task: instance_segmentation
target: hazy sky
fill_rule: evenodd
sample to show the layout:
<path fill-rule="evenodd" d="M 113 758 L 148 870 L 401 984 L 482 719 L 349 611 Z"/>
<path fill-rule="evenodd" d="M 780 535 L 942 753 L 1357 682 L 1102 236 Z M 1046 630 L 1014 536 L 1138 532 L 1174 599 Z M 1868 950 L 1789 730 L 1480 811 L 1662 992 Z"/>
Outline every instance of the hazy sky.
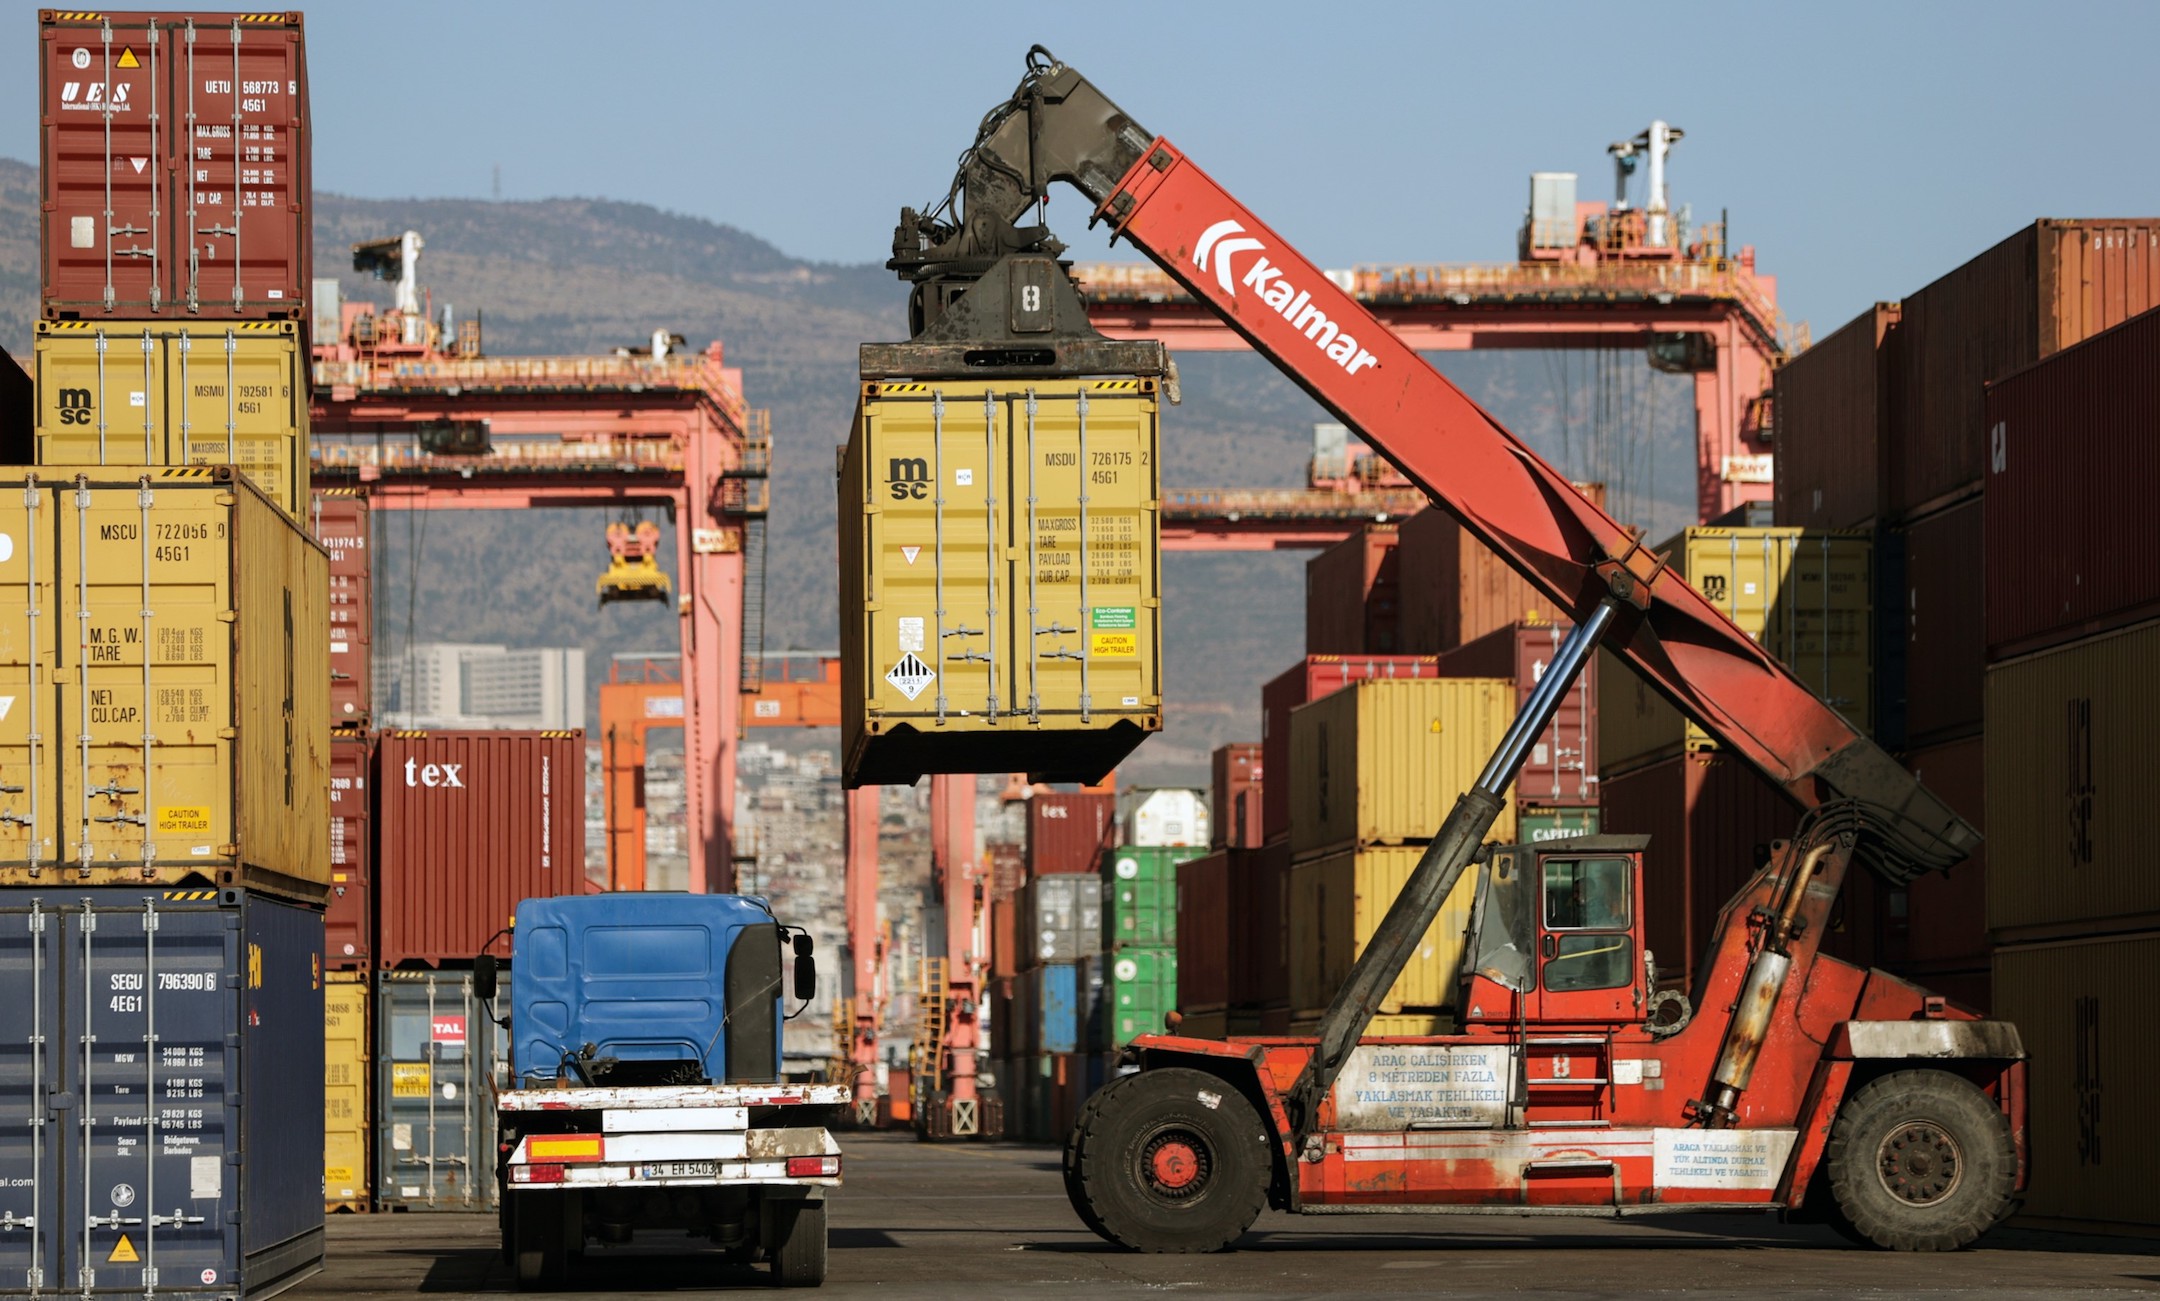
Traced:
<path fill-rule="evenodd" d="M 590 195 L 642 201 L 740 226 L 803 258 L 882 261 L 898 207 L 939 197 L 981 114 L 1011 91 L 1029 43 L 1046 43 L 1150 129 L 1171 138 L 1320 264 L 1510 259 L 1531 170 L 1577 170 L 1584 198 L 1607 197 L 1611 172 L 1603 147 L 1662 116 L 1687 131 L 1672 161 L 1672 194 L 1701 220 L 1728 208 L 1735 241 L 1756 244 L 1789 313 L 1824 333 L 1874 300 L 1907 293 L 2034 217 L 2160 214 L 2152 124 L 2160 120 L 2160 4 L 1843 3 L 1646 5 L 1234 4 L 1095 0 L 1051 6 L 338 1 L 308 8 L 318 186 L 363 197 L 488 195 L 497 165 L 505 199 Z M 34 3 L 0 0 L 0 155 L 36 158 Z M 1103 249 L 1069 191 L 1050 220 L 1082 259 Z"/>

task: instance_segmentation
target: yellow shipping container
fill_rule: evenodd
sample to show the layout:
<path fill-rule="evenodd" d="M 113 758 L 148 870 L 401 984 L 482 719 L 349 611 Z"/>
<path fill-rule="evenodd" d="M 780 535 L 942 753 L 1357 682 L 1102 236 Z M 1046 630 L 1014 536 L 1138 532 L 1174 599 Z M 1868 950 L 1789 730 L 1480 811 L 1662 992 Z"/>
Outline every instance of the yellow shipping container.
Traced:
<path fill-rule="evenodd" d="M 1427 840 L 1433 836 L 1458 798 L 1473 785 L 1516 715 L 1516 684 L 1500 678 L 1377 679 L 1354 684 L 1292 711 L 1290 729 L 1290 839 L 1293 857 L 1301 858 L 1356 845 L 1393 844 Z M 1511 797 L 1487 838 L 1505 843 L 1515 838 L 1515 809 Z"/>
<path fill-rule="evenodd" d="M 1368 1039 L 1395 1036 L 1425 1036 L 1455 1033 L 1459 1027 L 1454 1017 L 1448 1014 L 1410 1014 L 1388 1015 L 1374 1015 L 1360 1039 Z M 1318 1036 L 1325 1009 L 1295 1017 L 1289 1026 L 1290 1034 L 1301 1036 Z"/>
<path fill-rule="evenodd" d="M 371 1169 L 367 1145 L 372 1129 L 368 1095 L 372 1076 L 369 1025 L 371 1003 L 369 975 L 362 972 L 330 972 L 325 976 L 325 1106 L 324 1195 L 326 1210 L 367 1211 L 370 1207 Z"/>
<path fill-rule="evenodd" d="M 77 473 L 0 468 L 0 702 L 0 885 L 195 883 L 248 887 L 313 902 L 323 898 L 329 881 L 328 759 L 329 747 L 327 559 L 323 550 L 260 492 L 227 468 L 106 467 Z"/>
<path fill-rule="evenodd" d="M 1993 955 L 1995 1014 L 2018 1026 L 2028 1057 L 2030 1185 L 2022 1217 L 2058 1227 L 2148 1232 L 2160 1226 L 2160 1182 L 2151 1177 L 2153 1156 L 2160 1151 L 2160 1114 L 2150 1104 L 2152 1080 L 2160 1076 L 2160 1005 L 2146 987 L 2160 963 L 2160 931 L 2040 946 L 2000 948 Z"/>
<path fill-rule="evenodd" d="M 1098 780 L 1160 725 L 1158 394 L 1154 379 L 866 382 L 842 462 L 839 511 L 843 661 L 844 765 L 848 784 L 906 784 L 929 772 L 1026 771 L 1050 780 Z"/>
<path fill-rule="evenodd" d="M 2160 622 L 2153 622 L 1989 667 L 1986 684 L 1984 758 L 1988 842 L 1986 895 L 1989 927 L 2004 938 L 2017 939 L 2020 929 L 2160 913 L 2160 876 L 2145 823 L 2160 780 L 2153 739 L 2160 734 Z"/>
<path fill-rule="evenodd" d="M 1324 1011 L 1394 902 L 1423 853 L 1423 846 L 1383 846 L 1339 852 L 1292 867 L 1288 908 L 1291 1007 L 1295 1016 Z M 1378 1009 L 1383 1013 L 1451 1007 L 1456 1000 L 1468 924 L 1475 899 L 1475 873 L 1465 872 Z"/>
<path fill-rule="evenodd" d="M 303 518 L 308 500 L 309 367 L 296 322 L 177 322 L 47 321 L 38 323 L 36 341 L 36 457 L 43 466 L 235 465 L 288 514 Z"/>
<path fill-rule="evenodd" d="M 1874 605 L 1872 536 L 1868 531 L 1700 527 L 1688 529 L 1658 548 L 1671 556 L 1670 565 L 1740 627 L 1863 733 L 1872 730 Z M 1714 749 L 1716 743 L 1610 652 L 1603 651 L 1599 674 L 1600 770 L 1608 777 L 1687 750 Z"/>

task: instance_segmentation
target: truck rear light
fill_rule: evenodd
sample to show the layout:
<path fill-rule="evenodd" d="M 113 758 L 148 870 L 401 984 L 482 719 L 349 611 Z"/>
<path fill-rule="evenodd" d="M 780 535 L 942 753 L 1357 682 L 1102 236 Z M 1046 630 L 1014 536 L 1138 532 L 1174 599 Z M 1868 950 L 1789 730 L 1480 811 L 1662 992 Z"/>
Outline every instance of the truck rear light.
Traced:
<path fill-rule="evenodd" d="M 528 1137 L 526 1148 L 528 1159 L 535 1161 L 574 1162 L 600 1162 L 604 1160 L 604 1140 L 599 1135 L 550 1135 Z"/>
<path fill-rule="evenodd" d="M 788 1158 L 786 1165 L 786 1176 L 791 1178 L 806 1177 L 835 1177 L 840 1174 L 841 1160 L 839 1155 Z"/>
<path fill-rule="evenodd" d="M 566 1166 L 555 1163 L 515 1165 L 510 1168 L 511 1182 L 515 1184 L 553 1184 L 565 1182 Z"/>

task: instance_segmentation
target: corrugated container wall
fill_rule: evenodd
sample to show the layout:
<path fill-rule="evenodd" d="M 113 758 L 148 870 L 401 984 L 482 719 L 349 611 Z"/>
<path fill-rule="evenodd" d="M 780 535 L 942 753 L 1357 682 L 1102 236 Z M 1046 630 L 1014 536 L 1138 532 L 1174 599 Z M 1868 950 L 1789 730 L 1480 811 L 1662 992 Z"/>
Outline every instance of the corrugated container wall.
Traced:
<path fill-rule="evenodd" d="M 1533 743 L 1518 774 L 1514 792 L 1520 803 L 1542 807 L 1595 805 L 1598 799 L 1597 659 L 1591 659 L 1561 702 L 1549 727 Z M 1565 624 L 1520 624 L 1495 631 L 1439 656 L 1440 671 L 1444 676 L 1502 678 L 1515 683 L 1518 710 L 1527 702 L 1572 625 Z"/>
<path fill-rule="evenodd" d="M 2030 928 L 2141 918 L 2147 927 L 2160 911 L 2160 871 L 2154 870 L 2150 825 L 2155 799 L 2154 737 L 2160 735 L 2160 623 L 2150 623 L 1991 667 L 1987 679 L 1986 781 L 1988 923 L 1999 939 L 2015 939 Z"/>
<path fill-rule="evenodd" d="M 1311 654 L 1391 654 L 1399 652 L 1400 589 L 1396 525 L 1369 523 L 1308 561 L 1306 569 L 1306 653 Z"/>
<path fill-rule="evenodd" d="M 1421 843 L 1434 835 L 1460 795 L 1472 786 L 1513 718 L 1516 692 L 1513 682 L 1496 679 L 1452 678 L 1364 682 L 1293 711 L 1291 726 L 1291 849 L 1298 858 L 1355 845 Z M 1507 844 L 1514 836 L 1514 808 L 1510 802 L 1492 828 L 1488 838 Z"/>
<path fill-rule="evenodd" d="M 376 976 L 376 1204 L 379 1209 L 414 1211 L 484 1211 L 497 1205 L 495 1092 L 511 1083 L 500 1036 L 488 1006 L 474 996 L 470 971 L 381 971 Z M 507 986 L 498 997 L 497 1006 L 508 1005 Z M 505 967 L 506 981 L 516 976 Z"/>
<path fill-rule="evenodd" d="M 313 534 L 328 552 L 330 593 L 330 689 L 333 726 L 343 730 L 365 730 L 372 721 L 372 588 L 370 534 L 371 512 L 367 497 L 347 489 L 315 492 L 311 510 Z"/>
<path fill-rule="evenodd" d="M 1263 735 L 1263 769 L 1275 772 L 1275 781 L 1262 783 L 1262 841 L 1267 843 L 1286 833 L 1290 822 L 1290 717 L 1292 710 L 1356 682 L 1370 680 L 1434 678 L 1439 675 L 1435 656 L 1309 656 L 1262 687 Z"/>
<path fill-rule="evenodd" d="M 1872 538 L 1865 531 L 1703 527 L 1690 529 L 1657 549 L 1671 553 L 1673 567 L 1724 614 L 1864 733 L 1873 725 L 1874 606 Z M 1600 772 L 1607 782 L 1622 771 L 1687 750 L 1713 748 L 1716 742 L 1651 689 L 1643 679 L 1611 652 L 1600 652 Z"/>
<path fill-rule="evenodd" d="M 1212 810 L 1209 841 L 1212 847 L 1258 848 L 1263 842 L 1262 794 L 1264 787 L 1264 762 L 1260 743 L 1233 743 L 1216 748 L 1211 757 L 1212 777 L 1211 788 Z"/>
<path fill-rule="evenodd" d="M 48 10 L 41 12 L 43 306 L 47 318 L 170 314 L 215 319 L 306 319 L 312 275 L 311 142 L 302 19 L 298 12 L 113 14 Z"/>
<path fill-rule="evenodd" d="M 583 741 L 581 732 L 443 732 L 384 732 L 378 740 L 376 769 L 378 965 L 468 963 L 510 925 L 519 900 L 581 893 L 584 857 Z"/>
<path fill-rule="evenodd" d="M 1029 800 L 1026 816 L 1028 871 L 1030 877 L 1058 874 L 1097 872 L 1100 854 L 1109 846 L 1115 830 L 1116 797 L 1107 793 L 1039 793 Z"/>
<path fill-rule="evenodd" d="M 1400 525 L 1398 547 L 1401 650 L 1423 654 L 1443 652 L 1512 623 L 1549 621 L 1569 615 L 1518 575 L 1504 559 L 1467 534 L 1446 510 L 1436 507 L 1418 512 Z M 1606 501 L 1602 483 L 1577 483 L 1573 486 L 1601 508 Z"/>
<path fill-rule="evenodd" d="M 1997 1014 L 2018 1026 L 2028 1055 L 2030 1186 L 2024 1199 L 2023 1216 L 2059 1227 L 2151 1230 L 2160 1224 L 2160 1182 L 2152 1178 L 2152 1156 L 2160 1150 L 2160 1112 L 2150 1105 L 2152 1080 L 2160 1076 L 2160 1002 L 2150 995 L 2153 972 L 2160 967 L 2160 932 L 2048 946 L 1997 949 L 1994 959 Z"/>
<path fill-rule="evenodd" d="M 2160 304 L 2160 219 L 2042 221 L 2027 227 L 1902 301 L 1898 435 L 1891 445 L 1888 489 L 1891 515 L 1913 514 L 1979 483 L 1989 459 L 1984 386 Z"/>
<path fill-rule="evenodd" d="M 1775 461 L 1774 522 L 1782 526 L 1838 529 L 1858 527 L 1874 520 L 1881 511 L 1882 460 L 1894 435 L 1898 303 L 1880 303 L 1777 368 L 1774 380 Z"/>
<path fill-rule="evenodd" d="M 234 465 L 291 516 L 306 518 L 309 468 L 309 356 L 297 322 L 111 322 L 101 321 L 39 322 L 36 345 L 38 366 L 37 461 L 46 466 Z"/>
<path fill-rule="evenodd" d="M 1259 850 L 1233 855 L 1230 880 L 1231 936 L 1231 1003 L 1233 1007 L 1283 1007 L 1286 1021 L 1289 995 L 1289 967 L 1287 905 L 1292 853 L 1287 839 L 1278 839 Z"/>
<path fill-rule="evenodd" d="M 316 1269 L 323 1257 L 323 1164 L 324 1001 L 319 966 L 323 924 L 318 910 L 236 890 L 66 888 L 0 890 L 0 969 L 9 972 L 11 996 L 0 1001 L 0 1038 L 13 1045 L 46 1044 L 43 1054 L 17 1048 L 0 1080 L 0 1144 L 8 1177 L 0 1182 L 0 1244 L 0 1294 L 213 1298 L 265 1296 Z M 172 1218 L 150 1230 L 142 1221 L 150 1213 Z M 154 1096 L 159 1118 L 144 1115 Z"/>
<path fill-rule="evenodd" d="M 2153 507 L 2160 476 L 2160 317 L 2151 311 L 1990 387 L 1985 403 L 1991 450 L 1986 487 L 1987 642 L 1997 657 L 2033 650 L 2150 616 L 2160 607 L 2160 512 Z"/>
<path fill-rule="evenodd" d="M 1135 946 L 1100 957 L 1104 975 L 1100 1020 L 1102 1028 L 1095 1041 L 1099 1052 L 1126 1046 L 1140 1035 L 1165 1032 L 1167 1014 L 1177 1008 L 1181 978 L 1177 952 L 1173 946 Z"/>
<path fill-rule="evenodd" d="M 1139 945 L 1162 946 L 1175 944 L 1178 913 L 1178 866 L 1202 854 L 1198 847 L 1178 848 L 1120 846 L 1105 855 L 1102 879 L 1104 946 L 1105 950 Z"/>
<path fill-rule="evenodd" d="M 326 1210 L 364 1211 L 370 1210 L 372 1173 L 369 1150 L 373 1118 L 369 1102 L 373 1060 L 370 1013 L 373 1001 L 372 976 L 362 972 L 329 972 L 324 982 L 324 1118 L 323 1193 Z"/>
<path fill-rule="evenodd" d="M 1208 855 L 1178 864 L 1175 870 L 1177 910 L 1175 941 L 1179 974 L 1177 1008 L 1182 1012 L 1226 1007 L 1231 1000 L 1231 951 L 1236 940 L 1232 932 L 1231 903 L 1232 850 L 1218 849 Z"/>
<path fill-rule="evenodd" d="M 373 948 L 374 845 L 372 784 L 374 775 L 373 738 L 365 734 L 334 736 L 330 743 L 329 807 L 331 884 L 325 919 L 325 965 L 331 969 L 367 969 L 372 966 Z"/>
<path fill-rule="evenodd" d="M 1918 877 L 1903 890 L 1889 895 L 1882 958 L 1890 969 L 1984 1010 L 1990 1005 L 1984 990 L 1975 989 L 1986 981 L 1989 951 L 1986 900 L 1988 844 L 1946 873 L 1932 872 Z M 1977 736 L 1908 754 L 1905 764 L 1930 791 L 1985 835 L 1987 831 L 1983 738 Z M 1966 989 L 1954 988 L 1952 977 L 1965 977 Z"/>
<path fill-rule="evenodd" d="M 1290 1000 L 1294 1016 L 1325 1010 L 1423 855 L 1421 846 L 1384 846 L 1343 851 L 1294 865 L 1290 875 L 1288 908 Z M 1455 1004 L 1471 910 L 1475 900 L 1475 873 L 1465 873 L 1444 903 L 1402 971 L 1376 1009 L 1386 1014 L 1451 1007 Z"/>
<path fill-rule="evenodd" d="M 1027 772 L 1047 781 L 1097 782 L 1161 724 L 1158 407 L 1152 378 L 986 382 L 864 383 L 841 470 L 839 519 L 843 661 L 843 759 L 847 784 L 909 784 L 928 772 Z"/>
<path fill-rule="evenodd" d="M 0 680 L 18 700 L 0 719 L 0 782 L 12 788 L 0 826 L 0 884 L 196 882 L 261 889 L 319 902 L 329 885 L 326 565 L 323 552 L 255 488 L 221 469 L 156 469 L 54 482 L 44 470 L 0 474 L 0 533 L 24 542 L 0 559 L 0 607 L 17 613 L 0 648 Z"/>
<path fill-rule="evenodd" d="M 1924 746 L 1976 732 L 1981 726 L 1985 659 L 1985 611 L 1988 593 L 1983 554 L 1983 513 L 1993 505 L 1976 498 L 1902 528 L 1903 609 L 1885 614 L 1891 621 L 1903 616 L 1904 646 L 1902 678 L 1904 737 L 1909 745 Z M 2048 548 L 2041 535 L 2028 540 L 2035 550 Z"/>
<path fill-rule="evenodd" d="M 1020 923 L 1026 927 L 1031 952 L 1021 964 L 1023 971 L 1040 963 L 1071 962 L 1100 951 L 1103 940 L 1102 888 L 1099 879 L 1092 874 L 1064 873 L 1032 877 L 1021 891 Z"/>

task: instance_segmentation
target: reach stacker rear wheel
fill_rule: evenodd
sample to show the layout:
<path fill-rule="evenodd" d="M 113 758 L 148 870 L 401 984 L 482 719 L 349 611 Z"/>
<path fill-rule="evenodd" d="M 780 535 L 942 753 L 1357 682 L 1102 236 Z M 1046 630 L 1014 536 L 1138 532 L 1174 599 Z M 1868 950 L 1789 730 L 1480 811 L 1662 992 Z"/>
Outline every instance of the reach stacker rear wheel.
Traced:
<path fill-rule="evenodd" d="M 1935 1070 L 1907 1070 L 1882 1077 L 1859 1091 L 1842 1106 L 1826 1151 L 1829 1186 L 1852 1237 L 1890 1250 L 1944 1251 L 1962 1248 L 1999 1223 L 2014 1209 L 2017 1156 L 2009 1123 L 1993 1100 L 1965 1078 Z"/>
<path fill-rule="evenodd" d="M 1160 1253 L 1212 1252 L 1229 1246 L 1251 1226 L 1265 1203 L 1269 1167 L 1269 1136 L 1256 1111 L 1242 1094 L 1216 1077 L 1191 1069 L 1168 1068 L 1131 1075 L 1099 1093 L 1097 1103 L 1084 1111 L 1070 1143 L 1069 1195 L 1084 1222 L 1111 1241 L 1137 1251 Z"/>

